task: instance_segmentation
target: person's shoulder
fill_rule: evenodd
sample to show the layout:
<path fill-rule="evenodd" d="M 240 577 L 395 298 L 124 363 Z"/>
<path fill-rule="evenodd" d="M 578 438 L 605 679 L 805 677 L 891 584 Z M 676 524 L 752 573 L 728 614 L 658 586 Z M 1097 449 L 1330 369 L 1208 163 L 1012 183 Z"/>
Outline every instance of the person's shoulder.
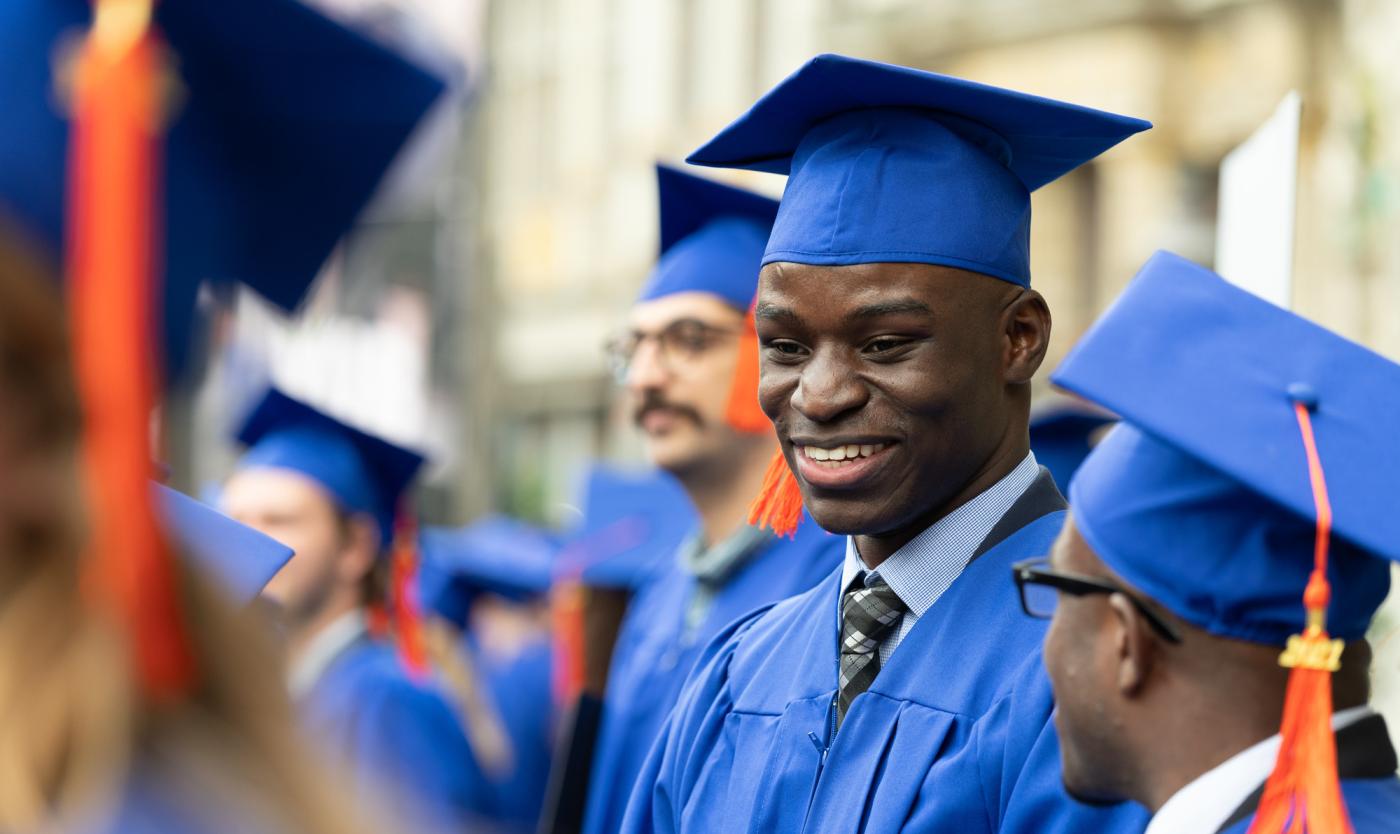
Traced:
<path fill-rule="evenodd" d="M 833 631 L 839 570 L 803 592 L 758 609 L 732 624 L 720 637 L 714 654 L 725 656 L 728 678 L 740 690 L 754 683 L 764 688 L 775 678 L 783 678 L 787 684 L 797 682 L 797 672 L 809 656 L 814 645 L 825 638 L 826 632 Z"/>
<path fill-rule="evenodd" d="M 428 678 L 420 679 L 412 675 L 395 648 L 387 644 L 367 641 L 350 660 L 352 666 L 346 670 L 345 687 L 353 692 L 362 710 L 397 711 L 424 711 L 450 715 L 450 708 L 441 694 Z"/>
<path fill-rule="evenodd" d="M 1390 834 L 1400 828 L 1400 778 L 1390 776 L 1373 779 L 1346 779 L 1341 782 L 1343 795 L 1355 834 Z"/>

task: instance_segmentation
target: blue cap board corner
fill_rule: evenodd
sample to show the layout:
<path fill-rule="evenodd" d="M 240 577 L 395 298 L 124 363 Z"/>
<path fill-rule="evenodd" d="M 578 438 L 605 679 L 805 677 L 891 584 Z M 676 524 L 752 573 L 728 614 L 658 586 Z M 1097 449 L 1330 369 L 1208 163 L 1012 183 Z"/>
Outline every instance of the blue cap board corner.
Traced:
<path fill-rule="evenodd" d="M 1334 638 L 1360 638 L 1390 587 L 1390 562 L 1400 560 L 1400 515 L 1394 508 L 1400 489 L 1400 366 L 1353 342 L 1228 283 L 1208 269 L 1164 251 L 1151 258 L 1108 312 L 1090 329 L 1051 377 L 1056 385 L 1120 414 L 1123 419 L 1090 454 L 1072 481 L 1069 492 L 1075 526 L 1110 570 L 1185 620 L 1217 635 L 1276 645 L 1304 628 L 1303 592 L 1313 566 L 1316 510 L 1295 403 L 1307 406 L 1333 512 L 1328 574 L 1332 589 L 1327 625 Z"/>
<path fill-rule="evenodd" d="M 556 576 L 580 579 L 585 584 L 598 587 L 634 589 L 646 584 L 673 563 L 676 550 L 685 536 L 695 529 L 699 519 L 687 495 L 674 477 L 658 469 L 627 469 L 599 463 L 589 469 L 582 487 L 583 521 L 568 534 L 556 568 Z"/>
<path fill-rule="evenodd" d="M 928 263 L 968 270 L 1024 286 L 1030 283 L 1029 249 L 1030 193 L 1099 155 L 1126 138 L 1151 127 L 1146 121 L 926 71 L 825 53 L 812 59 L 763 96 L 747 112 L 686 158 L 691 164 L 782 173 L 790 178 L 762 261 L 828 265 L 886 262 Z"/>
<path fill-rule="evenodd" d="M 756 291 L 763 252 L 779 206 L 778 200 L 703 177 L 663 164 L 656 165 L 659 204 L 660 256 L 638 296 L 641 302 L 682 292 L 697 291 L 715 294 L 732 306 L 746 312 Z"/>
<path fill-rule="evenodd" d="M 153 483 L 157 506 L 176 547 L 222 583 L 238 603 L 251 603 L 294 555 L 291 548 L 226 516 L 214 509 L 172 488 Z"/>
<path fill-rule="evenodd" d="M 401 147 L 445 88 L 441 80 L 411 61 L 296 0 L 244 0 L 231 4 L 202 0 L 162 0 L 155 4 L 155 25 L 170 51 L 179 91 L 162 154 L 163 334 L 168 371 L 177 372 L 197 323 L 196 304 L 200 283 L 243 282 L 286 312 L 298 307 L 327 257 L 371 197 Z M 58 259 L 64 240 L 68 121 L 55 80 L 62 45 L 88 28 L 93 10 L 89 0 L 22 0 L 0 4 L 0 109 L 8 126 L 0 134 L 0 211 Z"/>
<path fill-rule="evenodd" d="M 238 463 L 238 469 L 267 468 L 291 470 L 311 479 L 323 488 L 344 512 L 369 514 L 377 523 L 382 548 L 387 549 L 393 537 L 394 521 L 401 498 L 426 460 L 420 453 L 354 427 L 276 389 L 271 387 L 248 414 L 235 438 L 248 449 Z"/>
<path fill-rule="evenodd" d="M 426 527 L 420 533 L 419 593 L 423 608 L 463 627 L 471 601 L 478 593 L 487 592 L 519 602 L 540 598 L 549 592 L 553 580 L 554 564 L 560 548 L 559 540 L 548 531 L 512 517 L 497 514 L 487 516 L 462 528 Z"/>

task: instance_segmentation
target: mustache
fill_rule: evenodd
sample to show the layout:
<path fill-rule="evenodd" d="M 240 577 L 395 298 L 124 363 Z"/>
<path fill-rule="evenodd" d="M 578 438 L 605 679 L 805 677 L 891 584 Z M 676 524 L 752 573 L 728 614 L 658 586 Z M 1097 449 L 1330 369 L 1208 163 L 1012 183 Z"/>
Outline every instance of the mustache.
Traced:
<path fill-rule="evenodd" d="M 703 427 L 705 422 L 697 410 L 688 406 L 668 401 L 659 394 L 654 392 L 648 392 L 644 397 L 643 401 L 634 411 L 633 418 L 634 424 L 639 427 L 648 414 L 656 411 L 669 412 L 692 422 L 698 427 Z"/>

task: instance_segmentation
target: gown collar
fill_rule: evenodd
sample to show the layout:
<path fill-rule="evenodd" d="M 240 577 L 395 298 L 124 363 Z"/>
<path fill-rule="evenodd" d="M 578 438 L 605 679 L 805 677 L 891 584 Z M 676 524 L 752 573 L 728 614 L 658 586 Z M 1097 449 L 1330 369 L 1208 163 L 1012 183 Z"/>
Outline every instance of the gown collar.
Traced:
<path fill-rule="evenodd" d="M 877 575 L 884 580 L 906 606 L 915 619 L 923 616 L 953 583 L 995 526 L 1034 482 L 1040 470 L 1033 453 L 1029 453 L 1014 469 L 994 484 L 924 530 L 889 557 L 876 569 L 867 568 L 856 548 L 853 537 L 848 537 L 841 586 L 843 594 L 863 573 L 867 583 Z"/>
<path fill-rule="evenodd" d="M 1145 834 L 1184 834 L 1188 832 L 1214 832 L 1220 830 L 1244 800 L 1267 779 L 1274 766 L 1280 743 L 1280 736 L 1276 734 L 1236 754 L 1181 788 L 1154 815 Z M 1375 713 L 1369 706 L 1360 706 L 1335 712 L 1332 721 L 1334 731 L 1340 730 Z"/>
<path fill-rule="evenodd" d="M 368 622 L 365 612 L 359 608 L 338 617 L 313 636 L 297 660 L 291 664 L 287 679 L 288 687 L 293 698 L 299 699 L 309 694 L 335 660 L 345 651 L 368 633 Z"/>

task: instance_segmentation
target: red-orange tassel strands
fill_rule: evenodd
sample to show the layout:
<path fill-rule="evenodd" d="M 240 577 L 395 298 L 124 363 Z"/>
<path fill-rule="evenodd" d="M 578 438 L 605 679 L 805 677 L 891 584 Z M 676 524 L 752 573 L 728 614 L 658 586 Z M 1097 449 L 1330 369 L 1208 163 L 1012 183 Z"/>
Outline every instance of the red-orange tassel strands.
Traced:
<path fill-rule="evenodd" d="M 194 686 L 195 662 L 179 601 L 175 564 L 156 519 L 148 481 L 151 466 L 150 417 L 159 386 L 155 353 L 150 342 L 159 293 L 159 173 L 164 71 L 163 48 L 151 28 L 151 3 L 143 0 L 97 0 L 93 28 L 81 46 L 74 65 L 73 118 L 69 163 L 68 258 L 71 276 L 70 313 L 75 350 L 75 373 L 85 419 L 83 459 L 93 522 L 91 564 L 95 580 L 127 629 L 144 693 L 155 702 L 176 698 Z"/>
<path fill-rule="evenodd" d="M 1327 555 L 1332 517 L 1324 476 L 1307 407 L 1296 403 L 1295 411 L 1305 448 L 1317 516 L 1314 567 L 1303 598 L 1308 618 L 1304 633 L 1291 637 L 1279 663 L 1291 669 L 1281 729 L 1281 744 L 1273 772 L 1267 783 L 1249 834 L 1352 834 L 1353 830 L 1342 799 L 1337 770 L 1335 741 L 1331 725 L 1332 707 L 1331 674 L 1339 668 L 1343 641 L 1330 639 L 1324 624 L 1331 591 L 1326 577 Z"/>
<path fill-rule="evenodd" d="M 748 524 L 769 528 L 778 536 L 793 537 L 802 518 L 803 506 L 800 488 L 780 448 L 771 460 L 759 494 L 750 507 Z"/>
<path fill-rule="evenodd" d="M 726 420 L 733 428 L 746 433 L 760 433 L 772 431 L 771 422 L 759 406 L 758 395 L 760 372 L 760 356 L 753 311 L 746 316 L 739 342 L 737 363 L 727 403 Z"/>

